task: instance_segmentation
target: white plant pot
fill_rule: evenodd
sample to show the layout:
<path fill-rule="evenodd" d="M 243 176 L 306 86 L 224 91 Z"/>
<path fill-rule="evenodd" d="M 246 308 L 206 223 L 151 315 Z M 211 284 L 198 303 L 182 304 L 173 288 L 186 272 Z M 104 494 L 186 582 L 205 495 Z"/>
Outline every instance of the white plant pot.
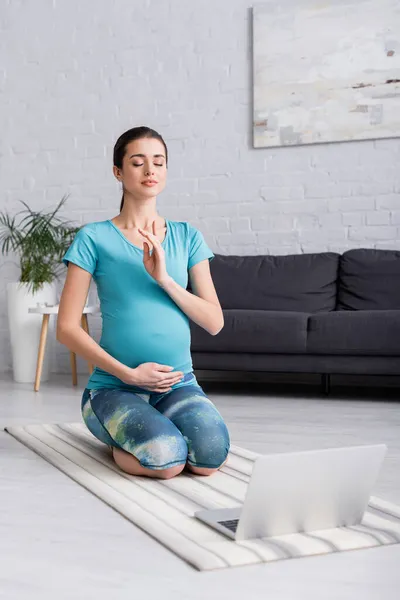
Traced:
<path fill-rule="evenodd" d="M 57 304 L 57 290 L 55 284 L 46 284 L 34 294 L 28 290 L 28 283 L 8 283 L 7 288 L 8 313 L 12 355 L 13 374 L 15 382 L 24 383 L 33 383 L 35 379 L 38 351 L 43 315 L 37 314 L 30 314 L 27 310 L 31 307 L 35 307 L 39 304 Z M 46 381 L 49 377 L 49 366 L 53 337 L 54 325 L 50 317 L 44 362 L 41 381 Z"/>

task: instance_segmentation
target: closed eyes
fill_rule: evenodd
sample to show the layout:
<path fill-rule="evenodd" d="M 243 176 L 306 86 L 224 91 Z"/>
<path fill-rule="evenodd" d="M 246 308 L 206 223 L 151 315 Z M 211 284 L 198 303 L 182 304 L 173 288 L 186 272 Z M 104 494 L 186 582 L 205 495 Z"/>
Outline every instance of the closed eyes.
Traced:
<path fill-rule="evenodd" d="M 144 163 L 138 164 L 133 163 L 131 164 L 135 167 L 139 167 L 144 165 Z M 155 166 L 161 167 L 165 165 L 161 164 L 154 163 L 154 167 Z"/>

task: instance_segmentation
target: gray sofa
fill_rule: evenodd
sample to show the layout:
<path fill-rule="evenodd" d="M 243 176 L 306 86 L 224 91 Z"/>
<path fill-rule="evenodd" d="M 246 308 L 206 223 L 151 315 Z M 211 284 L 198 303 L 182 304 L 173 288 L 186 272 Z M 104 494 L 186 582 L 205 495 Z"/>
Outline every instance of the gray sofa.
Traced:
<path fill-rule="evenodd" d="M 356 249 L 340 254 L 330 252 L 282 256 L 250 256 L 216 255 L 210 266 L 213 279 L 224 314 L 225 326 L 217 336 L 212 336 L 191 321 L 193 369 L 214 370 L 313 373 L 321 374 L 325 391 L 329 391 L 329 374 L 375 374 L 400 375 L 400 251 L 388 250 Z"/>

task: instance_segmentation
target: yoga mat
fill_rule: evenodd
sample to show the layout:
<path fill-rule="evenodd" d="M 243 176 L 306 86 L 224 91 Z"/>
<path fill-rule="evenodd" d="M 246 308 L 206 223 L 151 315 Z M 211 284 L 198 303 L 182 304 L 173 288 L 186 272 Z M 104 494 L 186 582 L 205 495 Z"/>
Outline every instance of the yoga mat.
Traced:
<path fill-rule="evenodd" d="M 266 562 L 368 548 L 398 543 L 400 539 L 400 507 L 372 496 L 362 523 L 356 526 L 338 528 L 309 533 L 301 533 L 237 542 L 201 522 L 193 516 L 195 511 L 205 508 L 220 508 L 237 506 L 243 502 L 255 459 L 259 454 L 234 445 L 231 446 L 227 462 L 219 471 L 209 476 L 198 476 L 185 471 L 172 479 L 166 480 L 128 475 L 120 470 L 114 462 L 109 449 L 92 435 L 83 423 L 66 423 L 62 424 L 35 424 L 5 427 L 7 432 L 101 499 L 193 567 L 201 571 L 256 564 Z"/>

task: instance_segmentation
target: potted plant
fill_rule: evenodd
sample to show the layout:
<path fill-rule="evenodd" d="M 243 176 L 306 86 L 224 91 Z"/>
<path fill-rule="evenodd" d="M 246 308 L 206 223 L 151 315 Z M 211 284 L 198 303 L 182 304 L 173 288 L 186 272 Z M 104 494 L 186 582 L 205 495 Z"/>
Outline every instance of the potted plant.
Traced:
<path fill-rule="evenodd" d="M 0 246 L 2 254 L 6 255 L 11 252 L 19 255 L 20 277 L 18 282 L 8 283 L 7 288 L 8 313 L 11 343 L 14 380 L 18 382 L 33 382 L 35 378 L 37 356 L 41 327 L 41 315 L 28 313 L 28 308 L 43 304 L 52 305 L 57 304 L 57 290 L 55 282 L 65 268 L 62 262 L 62 258 L 79 229 L 66 220 L 56 215 L 68 197 L 64 196 L 55 209 L 48 212 L 31 210 L 25 202 L 21 201 L 25 208 L 13 216 L 0 212 Z M 42 381 L 48 380 L 49 370 L 48 359 L 44 359 Z M 15 221 L 19 216 L 19 223 Z"/>

